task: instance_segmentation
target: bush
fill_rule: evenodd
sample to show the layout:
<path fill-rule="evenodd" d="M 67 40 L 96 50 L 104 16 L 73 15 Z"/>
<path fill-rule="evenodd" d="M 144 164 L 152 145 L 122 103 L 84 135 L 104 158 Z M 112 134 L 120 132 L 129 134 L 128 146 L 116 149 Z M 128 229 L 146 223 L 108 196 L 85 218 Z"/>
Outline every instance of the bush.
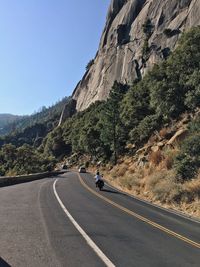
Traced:
<path fill-rule="evenodd" d="M 172 35 L 172 30 L 170 28 L 166 28 L 163 33 L 168 37 L 171 37 Z"/>
<path fill-rule="evenodd" d="M 189 180 L 193 178 L 197 173 L 198 169 L 196 161 L 193 160 L 190 156 L 182 154 L 178 155 L 180 156 L 177 156 L 175 164 L 174 164 L 178 177 L 179 180 Z"/>
<path fill-rule="evenodd" d="M 120 181 L 121 186 L 128 189 L 129 190 L 135 189 L 136 190 L 140 187 L 142 178 L 142 175 L 137 173 L 138 174 L 128 174 L 121 178 Z"/>
<path fill-rule="evenodd" d="M 195 198 L 199 198 L 200 196 L 200 174 L 199 177 L 197 179 L 193 179 L 190 181 L 185 182 L 183 186 L 183 191 L 182 195 L 185 197 L 187 197 L 187 199 L 191 201 L 192 199 L 192 202 Z"/>
<path fill-rule="evenodd" d="M 145 34 L 147 38 L 151 38 L 150 37 L 153 31 L 154 26 L 153 25 L 150 19 L 147 19 L 143 25 L 142 24 L 144 34 Z"/>
<path fill-rule="evenodd" d="M 168 170 L 172 169 L 174 164 L 175 159 L 178 153 L 177 149 L 173 149 L 170 148 L 166 149 L 163 151 L 164 158 L 163 161 L 163 167 L 167 169 Z"/>
<path fill-rule="evenodd" d="M 86 70 L 87 72 L 94 63 L 94 59 L 92 59 L 87 63 L 86 68 Z"/>
<path fill-rule="evenodd" d="M 179 154 L 176 158 L 175 164 L 175 168 L 177 172 L 178 177 L 182 179 L 183 180 L 189 180 L 193 178 L 197 173 L 200 166 L 200 134 L 195 134 L 190 136 L 182 143 L 181 150 Z"/>
<path fill-rule="evenodd" d="M 176 183 L 175 173 L 172 171 L 168 171 L 164 170 L 166 171 L 160 171 L 156 173 L 155 173 L 148 178 L 146 185 L 146 189 L 150 191 L 153 195 L 155 199 L 160 201 L 164 203 L 170 202 L 177 201 L 180 199 L 181 189 L 180 185 Z"/>
<path fill-rule="evenodd" d="M 160 164 L 163 159 L 163 156 L 161 151 L 159 150 L 155 152 L 152 152 L 149 157 L 149 161 L 151 162 L 156 166 Z"/>
<path fill-rule="evenodd" d="M 144 42 L 142 50 L 142 54 L 145 59 L 148 55 L 150 51 L 149 44 L 148 43 L 148 39 L 145 39 Z"/>

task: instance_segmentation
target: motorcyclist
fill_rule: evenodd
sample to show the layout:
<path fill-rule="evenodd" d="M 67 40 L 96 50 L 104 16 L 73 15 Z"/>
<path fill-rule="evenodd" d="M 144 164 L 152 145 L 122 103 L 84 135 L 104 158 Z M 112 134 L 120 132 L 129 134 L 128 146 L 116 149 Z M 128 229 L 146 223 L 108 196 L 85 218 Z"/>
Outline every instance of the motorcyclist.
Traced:
<path fill-rule="evenodd" d="M 102 180 L 102 176 L 101 176 L 99 171 L 97 171 L 95 176 L 95 180 L 96 188 L 98 183 L 98 182 Z"/>

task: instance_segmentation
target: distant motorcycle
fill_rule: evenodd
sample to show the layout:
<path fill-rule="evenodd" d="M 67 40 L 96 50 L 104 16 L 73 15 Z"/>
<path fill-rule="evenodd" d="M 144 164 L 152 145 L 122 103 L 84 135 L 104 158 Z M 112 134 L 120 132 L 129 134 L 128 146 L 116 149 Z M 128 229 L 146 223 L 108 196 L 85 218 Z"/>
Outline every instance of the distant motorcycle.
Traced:
<path fill-rule="evenodd" d="M 104 186 L 104 181 L 102 180 L 98 180 L 100 181 L 96 181 L 98 182 L 96 183 L 98 188 L 99 188 L 100 192 L 103 188 Z"/>

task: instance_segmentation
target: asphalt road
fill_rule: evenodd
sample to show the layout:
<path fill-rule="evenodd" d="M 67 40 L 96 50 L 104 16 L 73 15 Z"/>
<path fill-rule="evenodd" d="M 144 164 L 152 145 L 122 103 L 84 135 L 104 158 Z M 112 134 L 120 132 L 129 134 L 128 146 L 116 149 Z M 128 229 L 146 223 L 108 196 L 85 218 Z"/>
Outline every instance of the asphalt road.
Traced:
<path fill-rule="evenodd" d="M 107 266 L 166 267 L 200 266 L 200 223 L 195 222 L 132 198 L 106 186 L 104 191 L 99 192 L 95 187 L 92 176 L 88 174 L 78 174 L 69 172 L 56 178 L 50 178 L 23 184 L 0 188 L 0 267 L 33 267 L 82 266 L 86 267 Z"/>

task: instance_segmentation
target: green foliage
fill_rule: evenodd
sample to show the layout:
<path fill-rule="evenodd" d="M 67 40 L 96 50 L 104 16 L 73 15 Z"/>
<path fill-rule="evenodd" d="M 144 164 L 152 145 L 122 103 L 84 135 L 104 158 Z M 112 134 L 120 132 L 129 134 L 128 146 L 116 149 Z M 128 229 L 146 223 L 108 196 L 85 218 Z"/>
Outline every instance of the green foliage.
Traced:
<path fill-rule="evenodd" d="M 120 116 L 120 104 L 128 88 L 125 86 L 117 82 L 115 82 L 113 86 L 108 99 L 104 106 L 102 113 L 101 119 L 101 123 L 103 127 L 103 131 L 101 131 L 101 138 L 103 142 L 107 145 L 110 145 L 110 148 L 112 152 L 114 164 L 116 164 L 117 159 L 120 149 L 124 142 L 125 141 L 121 138 L 123 135 L 123 131 L 122 124 Z"/>
<path fill-rule="evenodd" d="M 200 164 L 199 158 L 194 158 L 189 155 L 181 153 L 177 157 L 174 165 L 177 172 L 177 174 L 178 178 L 185 181 L 185 180 L 189 180 L 194 177 L 197 173 L 198 169 L 200 165 L 199 162 Z"/>
<path fill-rule="evenodd" d="M 147 19 L 143 25 L 142 28 L 143 26 L 143 31 L 144 33 L 147 37 L 149 39 L 153 31 L 154 26 L 153 25 L 150 19 Z"/>
<path fill-rule="evenodd" d="M 168 118 L 174 118 L 178 117 L 181 113 L 188 110 L 192 110 L 199 105 L 199 78 L 198 74 L 200 66 L 200 27 L 196 27 L 187 33 L 183 34 L 183 35 L 175 52 L 170 56 L 168 60 L 159 66 L 155 66 L 152 71 L 149 75 L 149 82 L 151 85 L 151 106 L 156 109 L 156 113 L 161 114 Z"/>
<path fill-rule="evenodd" d="M 173 30 L 169 28 L 166 28 L 163 32 L 167 38 L 169 38 L 173 37 L 173 36 L 181 33 L 181 32 L 179 29 L 175 29 Z"/>
<path fill-rule="evenodd" d="M 142 50 L 142 54 L 144 58 L 147 58 L 150 51 L 150 50 L 149 46 L 148 41 L 153 32 L 153 30 L 154 26 L 152 24 L 150 19 L 147 19 L 143 25 L 142 28 L 143 26 L 143 31 L 145 35 L 145 38 Z"/>
<path fill-rule="evenodd" d="M 147 37 L 144 41 L 143 47 L 142 50 L 142 54 L 145 59 L 147 58 L 150 51 L 149 44 L 148 45 L 148 40 Z"/>
<path fill-rule="evenodd" d="M 195 118 L 197 119 L 191 121 L 189 124 L 189 131 L 191 134 L 195 134 L 199 132 L 200 130 L 200 117 Z"/>
<path fill-rule="evenodd" d="M 120 118 L 123 124 L 127 129 L 128 131 L 136 127 L 142 119 L 143 119 L 148 115 L 149 115 L 153 112 L 150 107 L 149 100 L 150 102 L 150 92 L 147 84 L 145 78 L 144 80 L 132 86 L 124 97 L 121 103 L 120 108 Z"/>
<path fill-rule="evenodd" d="M 175 167 L 177 172 L 178 177 L 179 177 L 184 180 L 188 180 L 194 177 L 197 173 L 200 167 L 200 119 L 197 119 L 190 124 L 189 130 L 189 134 L 182 144 L 180 152 L 176 159 L 175 163 Z"/>
<path fill-rule="evenodd" d="M 185 96 L 185 100 L 184 103 L 187 108 L 192 111 L 193 111 L 197 108 L 196 107 L 200 106 L 200 70 L 198 70 L 196 69 L 192 74 L 189 78 L 188 76 L 188 80 L 186 83 L 187 88 L 188 86 L 188 90 Z"/>
<path fill-rule="evenodd" d="M 147 140 L 155 130 L 159 128 L 161 124 L 161 120 L 159 116 L 157 115 L 148 115 L 150 116 L 146 116 L 138 125 L 138 126 L 133 129 L 130 133 L 131 140 L 133 143 L 137 143 L 142 141 L 143 142 L 147 141 Z"/>
<path fill-rule="evenodd" d="M 52 157 L 46 157 L 45 155 L 41 154 L 36 150 L 32 147 L 26 144 L 18 148 L 11 144 L 6 144 L 1 148 L 0 153 L 0 175 L 20 175 L 24 174 L 35 173 L 54 170 L 53 169 L 55 165 L 55 159 Z"/>
<path fill-rule="evenodd" d="M 57 127 L 50 133 L 48 135 L 45 141 L 44 140 L 43 149 L 44 153 L 49 156 L 53 156 L 57 158 L 61 158 L 65 155 L 69 155 L 71 152 L 71 144 L 69 144 L 65 143 L 63 136 L 63 130 L 61 127 Z"/>
<path fill-rule="evenodd" d="M 92 59 L 87 63 L 86 68 L 86 70 L 87 72 L 94 63 L 94 59 Z"/>
<path fill-rule="evenodd" d="M 165 28 L 167 29 L 164 29 L 163 33 L 168 37 L 171 37 L 172 35 L 172 30 L 169 28 Z"/>

